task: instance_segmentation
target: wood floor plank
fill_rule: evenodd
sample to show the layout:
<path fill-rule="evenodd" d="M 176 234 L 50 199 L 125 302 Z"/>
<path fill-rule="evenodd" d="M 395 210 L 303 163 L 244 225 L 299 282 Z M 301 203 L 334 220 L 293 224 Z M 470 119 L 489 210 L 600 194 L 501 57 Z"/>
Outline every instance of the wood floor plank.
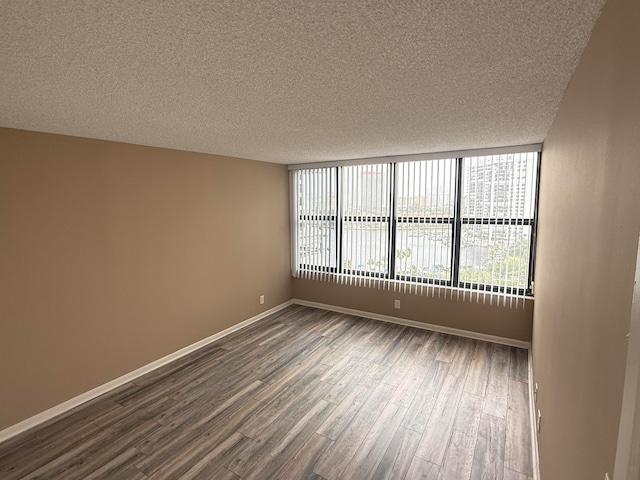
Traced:
<path fill-rule="evenodd" d="M 456 417 L 454 423 L 454 429 L 474 438 L 476 437 L 482 411 L 483 399 L 471 394 L 463 392 Z"/>
<path fill-rule="evenodd" d="M 130 471 L 134 464 L 143 454 L 133 447 L 127 449 L 94 471 L 84 477 L 87 480 L 95 480 L 110 479 L 120 477 L 127 472 Z"/>
<path fill-rule="evenodd" d="M 410 466 L 421 437 L 420 433 L 414 431 L 404 427 L 399 427 L 390 442 L 372 477 L 378 480 L 392 480 L 405 478 Z"/>
<path fill-rule="evenodd" d="M 441 333 L 435 332 L 431 332 L 431 334 L 426 340 L 422 355 L 425 356 L 431 357 L 436 360 L 438 355 L 445 345 L 447 335 Z"/>
<path fill-rule="evenodd" d="M 337 439 L 330 446 L 314 467 L 314 473 L 315 473 L 329 480 L 337 479 L 347 467 L 351 460 L 362 443 L 371 426 L 370 419 L 363 416 L 355 416 L 349 423 Z"/>
<path fill-rule="evenodd" d="M 327 417 L 335 406 L 321 399 L 306 412 L 304 416 L 298 418 L 287 415 L 282 416 L 255 438 L 247 442 L 247 446 L 231 459 L 225 467 L 245 479 L 260 478 L 269 478 L 276 473 L 282 462 L 282 452 L 294 442 L 299 446 L 304 444 L 315 432 L 318 427 Z M 292 450 L 296 451 L 295 444 Z"/>
<path fill-rule="evenodd" d="M 333 441 L 317 433 L 312 435 L 300 450 L 296 454 L 291 456 L 288 460 L 284 462 L 282 466 L 276 474 L 275 478 L 284 480 L 297 479 L 304 479 L 316 476 L 313 471 L 315 464 L 333 442 Z"/>
<path fill-rule="evenodd" d="M 389 401 L 403 407 L 407 408 L 410 406 L 426 376 L 434 362 L 434 360 L 430 360 L 421 364 L 417 364 L 407 372 L 403 379 L 400 382 L 396 391 Z"/>
<path fill-rule="evenodd" d="M 220 443 L 213 440 L 211 434 L 206 434 L 198 438 L 189 445 L 188 448 L 182 450 L 179 456 L 175 456 L 168 462 L 163 465 L 153 476 L 153 479 L 192 478 L 199 474 L 203 468 L 214 462 L 214 460 L 224 455 L 237 448 L 247 441 L 247 438 L 235 431 L 227 438 Z M 222 467 L 221 463 L 216 466 L 217 470 Z"/>
<path fill-rule="evenodd" d="M 525 350 L 308 307 L 293 305 L 166 365 L 0 445 L 0 479 L 41 478 L 67 480 L 90 478 L 251 480 L 269 478 L 331 480 L 339 478 L 474 480 L 480 479 L 531 480 L 531 449 L 527 390 L 528 356 Z"/>
<path fill-rule="evenodd" d="M 467 374 L 464 390 L 469 393 L 483 397 L 485 397 L 491 361 L 491 344 L 484 342 L 477 342 L 472 357 Z"/>
<path fill-rule="evenodd" d="M 533 470 L 531 452 L 531 435 L 529 415 L 527 415 L 529 407 L 529 393 L 527 384 L 513 380 L 509 380 L 509 406 L 506 425 L 505 466 L 512 470 L 519 472 L 528 476 L 533 476 Z"/>
<path fill-rule="evenodd" d="M 241 478 L 224 467 L 229 457 L 233 455 L 244 446 L 248 439 L 237 433 L 234 433 L 222 442 L 217 442 L 214 447 L 204 456 L 196 462 L 191 464 L 186 472 L 181 475 L 180 480 L 203 479 L 213 479 L 224 478 L 237 479 Z"/>
<path fill-rule="evenodd" d="M 373 361 L 369 362 L 369 367 L 367 371 L 357 380 L 357 384 L 365 386 L 372 388 L 382 381 L 382 379 L 388 373 L 389 367 L 380 364 Z"/>
<path fill-rule="evenodd" d="M 22 443 L 3 453 L 0 463 L 0 478 L 11 480 L 21 478 L 57 458 L 69 450 L 79 446 L 82 451 L 82 445 L 101 433 L 101 429 L 89 422 L 80 424 L 76 429 L 71 426 L 66 430 L 59 431 L 58 435 L 46 436 L 42 442 L 38 442 L 37 438 L 33 441 Z"/>
<path fill-rule="evenodd" d="M 439 475 L 440 467 L 421 458 L 414 456 L 413 460 L 404 478 L 407 480 L 437 480 Z"/>
<path fill-rule="evenodd" d="M 56 471 L 50 469 L 47 473 L 47 478 L 60 479 L 83 478 L 101 467 L 110 460 L 117 457 L 131 448 L 135 448 L 135 443 L 151 435 L 162 427 L 152 420 L 148 420 L 147 422 L 127 431 L 114 431 L 112 435 L 106 437 L 103 442 L 96 443 L 76 455 L 72 456 L 67 464 L 62 464 L 60 469 Z M 135 459 L 140 458 L 142 455 L 135 455 Z M 117 439 L 116 443 L 113 439 Z"/>
<path fill-rule="evenodd" d="M 289 330 L 291 326 L 278 323 L 262 323 L 251 332 L 236 336 L 232 339 L 223 340 L 220 346 L 228 350 L 245 349 L 253 344 L 258 345 L 269 340 L 273 340 L 283 333 Z"/>
<path fill-rule="evenodd" d="M 345 427 L 336 440 L 317 463 L 314 472 L 329 480 L 339 477 L 346 468 L 365 438 L 375 421 L 382 412 L 387 403 L 388 398 L 394 393 L 395 387 L 381 382 L 374 390 L 357 413 Z"/>
<path fill-rule="evenodd" d="M 269 456 L 274 456 L 279 455 L 293 443 L 298 438 L 306 433 L 307 437 L 311 437 L 320 424 L 322 424 L 335 408 L 333 404 L 324 400 L 319 400 L 316 404 L 311 407 L 305 415 L 300 418 L 279 442 L 275 443 L 269 452 Z M 299 443 L 304 444 L 306 439 Z"/>
<path fill-rule="evenodd" d="M 219 402 L 212 401 L 207 403 L 199 402 L 187 402 L 180 405 L 180 411 L 176 412 L 169 408 L 170 415 L 166 416 L 165 413 L 160 413 L 154 417 L 157 422 L 166 424 L 167 421 L 171 421 L 193 425 L 205 423 L 219 415 L 244 398 L 250 398 L 263 384 L 258 380 L 254 380 L 252 383 L 234 391 L 228 391 L 226 398 L 221 398 Z"/>
<path fill-rule="evenodd" d="M 440 351 L 436 357 L 436 360 L 448 363 L 452 363 L 455 357 L 458 346 L 462 341 L 463 338 L 452 335 L 442 334 L 444 338 L 444 342 L 443 346 Z"/>
<path fill-rule="evenodd" d="M 218 414 L 210 418 L 206 417 L 191 425 L 177 429 L 173 435 L 157 439 L 153 449 L 149 450 L 145 458 L 136 464 L 137 469 L 150 476 L 161 468 L 174 457 L 180 454 L 183 449 L 188 448 L 189 444 L 209 431 L 213 437 L 222 440 L 237 431 L 238 427 L 254 414 L 262 404 L 250 398 L 243 401 L 239 401 Z"/>
<path fill-rule="evenodd" d="M 330 384 L 334 385 L 352 368 L 361 360 L 350 355 L 345 355 L 342 359 L 333 365 L 325 374 L 321 379 L 323 381 Z"/>
<path fill-rule="evenodd" d="M 398 357 L 382 380 L 382 382 L 391 385 L 398 386 L 402 380 L 407 374 L 416 362 L 419 355 L 423 350 L 424 346 L 424 342 L 427 337 L 427 332 L 419 331 L 414 334 L 405 348 Z"/>
<path fill-rule="evenodd" d="M 369 478 L 376 469 L 401 423 L 407 409 L 392 403 L 388 403 L 371 428 L 340 478 L 347 480 L 355 478 Z"/>
<path fill-rule="evenodd" d="M 263 402 L 267 402 L 282 390 L 298 383 L 307 383 L 309 379 L 317 377 L 321 379 L 325 376 L 329 367 L 320 362 L 321 358 L 325 355 L 325 347 L 320 347 L 301 363 L 295 365 L 279 378 L 270 384 L 267 384 L 253 395 L 255 399 Z"/>
<path fill-rule="evenodd" d="M 458 343 L 454 357 L 452 361 L 451 367 L 449 374 L 462 378 L 466 378 L 467 371 L 471 362 L 477 341 L 462 337 Z"/>
<path fill-rule="evenodd" d="M 533 480 L 533 477 L 522 474 L 523 473 L 516 472 L 505 467 L 504 473 L 503 480 Z"/>
<path fill-rule="evenodd" d="M 462 393 L 464 380 L 454 376 L 448 375 L 445 380 L 424 432 L 420 443 L 416 452 L 416 456 L 435 464 L 441 466 L 443 461 L 444 455 L 450 440 Z"/>
<path fill-rule="evenodd" d="M 150 477 L 148 477 L 137 469 L 135 466 L 130 466 L 117 472 L 111 472 L 108 480 L 146 480 Z"/>
<path fill-rule="evenodd" d="M 321 363 L 323 358 L 330 352 L 330 348 L 319 343 L 312 346 L 307 350 L 303 351 L 299 356 L 284 367 L 268 375 L 262 377 L 261 381 L 268 384 L 273 388 L 277 388 L 302 377 L 309 368 L 317 364 Z"/>
<path fill-rule="evenodd" d="M 192 478 L 195 480 L 209 480 L 213 479 L 218 480 L 241 480 L 241 477 L 223 467 L 220 467 L 211 472 L 210 472 L 205 469 Z"/>
<path fill-rule="evenodd" d="M 471 480 L 503 480 L 504 470 L 504 452 L 506 431 L 506 420 L 483 413 L 481 417 L 475 449 L 471 474 Z"/>
<path fill-rule="evenodd" d="M 45 478 L 57 475 L 61 471 L 62 471 L 78 456 L 85 452 L 105 443 L 114 437 L 111 431 L 98 429 L 95 434 L 85 437 L 78 441 L 72 441 L 67 444 L 62 444 L 47 455 L 42 458 L 35 458 L 21 465 L 7 473 L 3 478 Z"/>
<path fill-rule="evenodd" d="M 457 479 L 461 480 L 470 478 L 471 470 L 474 456 L 475 442 L 475 437 L 466 434 L 460 431 L 454 429 L 443 459 L 443 463 L 438 476 L 438 480 L 442 480 Z"/>
<path fill-rule="evenodd" d="M 509 375 L 510 379 L 524 383 L 528 383 L 528 352 L 526 349 L 511 347 L 510 350 L 510 373 Z"/>
<path fill-rule="evenodd" d="M 270 449 L 268 456 L 265 456 L 266 461 L 261 462 L 247 474 L 242 477 L 247 480 L 261 480 L 264 478 L 276 478 L 287 460 L 301 454 L 307 444 L 309 439 L 317 435 L 314 431 L 319 425 L 335 407 L 333 404 L 320 400 L 305 416 L 299 420 L 281 440 Z M 313 478 L 312 470 L 306 473 Z M 320 455 L 321 451 L 316 454 Z"/>
<path fill-rule="evenodd" d="M 491 347 L 491 356 L 487 387 L 483 409 L 483 412 L 498 417 L 506 420 L 508 405 L 509 365 L 509 347 L 503 345 L 493 344 Z"/>
<path fill-rule="evenodd" d="M 101 415 L 96 415 L 91 421 L 102 429 L 105 429 L 120 424 L 133 421 L 134 419 L 143 422 L 156 416 L 161 412 L 175 404 L 174 400 L 168 397 L 162 397 L 156 398 L 155 397 L 148 399 L 125 406 L 107 412 Z"/>
<path fill-rule="evenodd" d="M 317 433 L 329 439 L 334 440 L 339 436 L 360 409 L 367 399 L 372 389 L 361 386 L 355 386 L 349 393 L 337 406 L 321 426 L 318 428 Z"/>
<path fill-rule="evenodd" d="M 378 362 L 380 364 L 391 368 L 403 354 L 412 340 L 416 333 L 415 330 L 407 327 L 401 327 L 400 331 L 393 340 L 387 343 L 384 350 L 380 352 L 380 358 Z"/>
<path fill-rule="evenodd" d="M 131 381 L 138 388 L 150 385 L 158 385 L 170 379 L 180 378 L 181 374 L 200 367 L 204 364 L 210 364 L 217 363 L 218 359 L 228 353 L 218 345 L 214 343 L 202 347 L 187 355 L 147 373 Z M 117 401 L 121 398 L 126 396 L 126 391 L 124 395 L 111 397 Z"/>
<path fill-rule="evenodd" d="M 323 397 L 328 401 L 337 404 L 341 402 L 358 383 L 364 376 L 370 368 L 370 363 L 361 359 L 336 382 L 328 393 Z"/>
<path fill-rule="evenodd" d="M 432 412 L 445 380 L 447 377 L 450 364 L 442 362 L 434 361 L 431 365 L 410 406 L 403 422 L 404 426 L 420 433 L 425 430 L 428 420 Z"/>

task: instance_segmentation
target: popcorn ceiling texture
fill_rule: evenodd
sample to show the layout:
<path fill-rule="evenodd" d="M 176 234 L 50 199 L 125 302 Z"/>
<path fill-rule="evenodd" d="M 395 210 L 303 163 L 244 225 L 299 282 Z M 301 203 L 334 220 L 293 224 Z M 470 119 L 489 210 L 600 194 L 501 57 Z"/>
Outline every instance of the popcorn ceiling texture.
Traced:
<path fill-rule="evenodd" d="M 605 2 L 601 0 L 444 0 L 360 1 L 328 0 L 303 2 L 280 0 L 154 1 L 0 0 L 0 126 L 233 156 L 280 163 L 294 163 L 524 144 L 543 140 L 593 26 Z"/>

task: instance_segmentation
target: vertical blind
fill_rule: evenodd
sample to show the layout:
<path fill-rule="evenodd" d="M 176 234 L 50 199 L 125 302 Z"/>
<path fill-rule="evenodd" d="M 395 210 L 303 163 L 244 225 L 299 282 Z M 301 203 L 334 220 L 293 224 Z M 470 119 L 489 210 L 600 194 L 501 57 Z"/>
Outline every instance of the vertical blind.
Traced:
<path fill-rule="evenodd" d="M 524 305 L 523 298 L 532 294 L 538 185 L 539 153 L 538 149 L 531 151 L 409 160 L 397 157 L 392 161 L 297 168 L 291 170 L 292 254 L 292 272 L 294 277 L 332 281 L 365 287 L 389 289 L 417 294 L 514 306 Z"/>

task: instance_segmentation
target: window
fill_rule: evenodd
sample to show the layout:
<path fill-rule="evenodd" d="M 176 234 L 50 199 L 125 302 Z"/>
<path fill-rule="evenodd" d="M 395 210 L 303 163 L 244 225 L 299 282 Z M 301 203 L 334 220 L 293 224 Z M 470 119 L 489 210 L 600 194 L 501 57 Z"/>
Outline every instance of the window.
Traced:
<path fill-rule="evenodd" d="M 307 168 L 293 167 L 291 174 L 293 227 L 292 259 L 294 276 L 384 285 L 395 284 L 449 287 L 517 295 L 531 295 L 534 265 L 539 159 L 539 150 L 487 152 L 482 155 L 456 155 L 451 158 L 397 159 L 384 163 L 333 164 L 327 167 Z"/>
<path fill-rule="evenodd" d="M 455 225 L 456 159 L 436 160 L 398 163 L 396 167 L 397 176 L 395 238 L 395 276 L 400 280 L 421 282 L 428 281 L 433 283 L 449 285 L 452 281 L 453 267 L 452 263 L 454 230 Z"/>
<path fill-rule="evenodd" d="M 462 287 L 497 290 L 506 289 L 508 293 L 530 292 L 533 244 L 536 204 L 537 154 L 523 154 L 462 158 L 461 221 L 461 242 L 459 266 L 459 282 Z"/>
<path fill-rule="evenodd" d="M 391 223 L 390 180 L 390 166 L 386 164 L 342 167 L 342 207 L 341 230 L 342 234 L 341 251 L 341 264 L 343 272 L 354 275 L 374 276 L 387 275 L 389 271 L 389 227 Z"/>
<path fill-rule="evenodd" d="M 337 238 L 336 234 L 337 210 L 337 168 L 321 169 L 299 170 L 297 176 L 299 197 L 297 206 L 298 210 L 297 233 L 297 257 L 300 269 L 310 271 L 335 271 L 337 263 Z"/>

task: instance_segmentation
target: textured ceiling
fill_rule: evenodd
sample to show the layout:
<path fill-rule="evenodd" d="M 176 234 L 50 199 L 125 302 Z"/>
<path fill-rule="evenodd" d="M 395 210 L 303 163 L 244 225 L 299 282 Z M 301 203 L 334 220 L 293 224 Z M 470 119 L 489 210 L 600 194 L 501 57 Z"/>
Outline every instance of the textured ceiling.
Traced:
<path fill-rule="evenodd" d="M 156 1 L 0 0 L 0 125 L 10 127 L 210 153 L 282 163 L 290 163 L 443 151 L 542 142 L 605 0 L 448 0 L 294 1 L 278 0 Z"/>

